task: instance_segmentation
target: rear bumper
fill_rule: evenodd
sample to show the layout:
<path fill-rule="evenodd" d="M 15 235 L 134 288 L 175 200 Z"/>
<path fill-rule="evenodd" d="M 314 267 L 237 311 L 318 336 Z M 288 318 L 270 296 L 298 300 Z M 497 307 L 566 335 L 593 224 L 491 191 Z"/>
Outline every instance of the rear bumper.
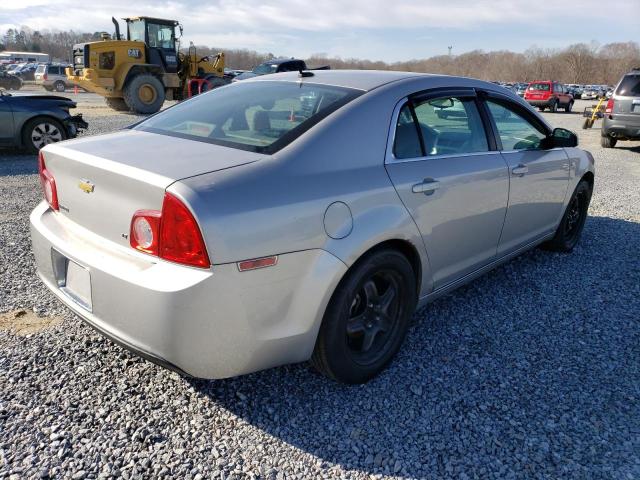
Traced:
<path fill-rule="evenodd" d="M 608 115 L 604 117 L 602 125 L 602 136 L 609 136 L 621 139 L 629 139 L 631 140 L 640 139 L 640 118 L 631 120 L 616 118 L 615 114 L 612 120 Z"/>
<path fill-rule="evenodd" d="M 206 270 L 172 264 L 111 243 L 79 227 L 65 217 L 52 211 L 43 201 L 31 214 L 31 236 L 39 277 L 58 298 L 99 332 L 149 360 L 187 375 L 203 378 L 223 378 L 247 373 L 279 365 L 307 360 L 311 355 L 324 310 L 335 287 L 346 270 L 346 265 L 324 250 L 311 250 L 281 255 L 275 267 L 240 273 L 235 264 L 216 265 Z M 88 270 L 90 275 L 90 306 L 84 307 L 65 291 L 65 277 L 54 264 L 64 257 Z"/>
<path fill-rule="evenodd" d="M 548 107 L 552 105 L 554 101 L 553 97 L 552 99 L 542 100 L 537 100 L 525 99 L 529 104 L 535 107 Z"/>

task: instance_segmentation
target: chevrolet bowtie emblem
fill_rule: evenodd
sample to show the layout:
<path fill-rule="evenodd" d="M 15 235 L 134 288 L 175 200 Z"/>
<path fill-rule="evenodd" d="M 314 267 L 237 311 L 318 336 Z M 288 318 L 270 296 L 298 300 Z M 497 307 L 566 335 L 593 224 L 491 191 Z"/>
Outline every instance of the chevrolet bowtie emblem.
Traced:
<path fill-rule="evenodd" d="M 95 187 L 93 183 L 92 183 L 88 180 L 82 179 L 78 185 L 78 187 L 86 193 L 91 193 L 93 192 Z"/>

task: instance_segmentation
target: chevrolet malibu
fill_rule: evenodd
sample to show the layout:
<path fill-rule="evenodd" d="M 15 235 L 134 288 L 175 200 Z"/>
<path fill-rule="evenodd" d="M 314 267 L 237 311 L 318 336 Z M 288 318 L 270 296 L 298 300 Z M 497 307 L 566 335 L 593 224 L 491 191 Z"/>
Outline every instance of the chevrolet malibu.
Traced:
<path fill-rule="evenodd" d="M 32 241 L 40 279 L 71 309 L 101 333 L 149 360 L 194 377 L 223 378 L 308 359 L 322 373 L 341 382 L 362 383 L 379 373 L 400 349 L 414 310 L 536 245 L 567 253 L 577 244 L 584 226 L 594 181 L 593 156 L 578 148 L 575 134 L 550 126 L 519 97 L 496 85 L 466 78 L 407 73 L 364 71 L 287 72 L 236 83 L 190 99 L 121 132 L 52 144 L 43 148 L 38 161 L 45 200 L 30 214 Z"/>

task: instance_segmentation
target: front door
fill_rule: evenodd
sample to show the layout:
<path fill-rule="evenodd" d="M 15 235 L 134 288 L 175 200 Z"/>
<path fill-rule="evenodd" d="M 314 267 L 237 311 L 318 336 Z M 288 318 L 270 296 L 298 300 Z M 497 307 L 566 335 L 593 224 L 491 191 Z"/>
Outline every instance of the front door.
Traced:
<path fill-rule="evenodd" d="M 478 107 L 474 91 L 449 95 L 411 99 L 398 110 L 393 146 L 386 162 L 386 168 L 402 200 L 419 228 L 426 246 L 432 272 L 434 290 L 458 279 L 490 262 L 495 258 L 508 200 L 508 173 L 506 164 L 499 152 L 490 150 L 490 145 Z"/>
<path fill-rule="evenodd" d="M 569 182 L 570 164 L 568 156 L 563 148 L 543 149 L 543 140 L 549 133 L 544 125 L 539 122 L 531 112 L 509 100 L 488 98 L 486 104 L 494 122 L 501 145 L 501 153 L 509 167 L 510 186 L 509 203 L 497 255 L 507 254 L 555 230 L 560 220 Z"/>

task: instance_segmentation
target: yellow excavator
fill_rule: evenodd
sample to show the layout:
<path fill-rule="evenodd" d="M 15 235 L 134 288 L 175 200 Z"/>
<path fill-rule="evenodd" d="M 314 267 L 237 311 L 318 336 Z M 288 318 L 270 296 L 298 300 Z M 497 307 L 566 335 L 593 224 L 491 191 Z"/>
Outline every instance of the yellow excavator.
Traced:
<path fill-rule="evenodd" d="M 115 110 L 147 114 L 158 112 L 166 100 L 180 100 L 201 92 L 229 83 L 224 74 L 224 54 L 220 53 L 210 56 L 198 56 L 194 45 L 190 46 L 187 53 L 180 52 L 179 39 L 182 35 L 183 28 L 178 21 L 147 17 L 124 18 L 127 28 L 126 39 L 121 35 L 118 22 L 112 17 L 115 28 L 113 37 L 107 33 L 102 33 L 102 41 L 73 45 L 73 66 L 66 69 L 66 74 L 70 81 L 84 89 L 104 96 L 107 104 Z M 176 34 L 176 28 L 181 33 L 179 38 Z"/>

